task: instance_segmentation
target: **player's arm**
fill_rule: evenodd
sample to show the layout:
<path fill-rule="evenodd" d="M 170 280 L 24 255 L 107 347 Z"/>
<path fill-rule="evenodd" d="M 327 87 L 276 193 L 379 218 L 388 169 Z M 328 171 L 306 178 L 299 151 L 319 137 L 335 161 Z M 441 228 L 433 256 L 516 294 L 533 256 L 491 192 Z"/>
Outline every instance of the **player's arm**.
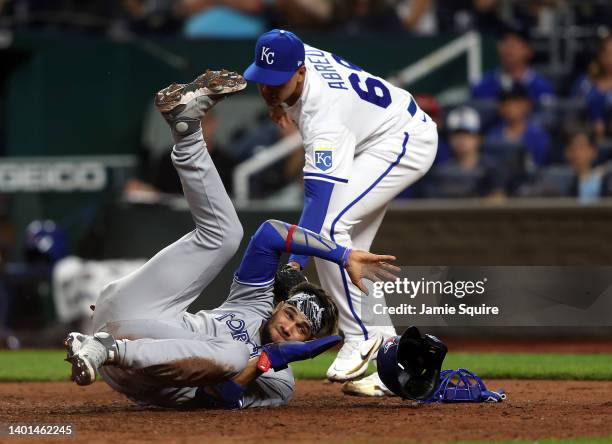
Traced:
<path fill-rule="evenodd" d="M 255 357 L 250 360 L 245 368 L 233 379 L 200 389 L 199 398 L 205 407 L 232 409 L 240 409 L 252 407 L 273 406 L 285 405 L 290 399 L 293 393 L 295 383 L 291 371 L 271 372 L 265 373 L 258 368 L 259 357 Z"/>
<path fill-rule="evenodd" d="M 328 213 L 331 197 L 335 187 L 346 186 L 349 176 L 353 161 L 356 141 L 354 135 L 343 126 L 335 126 L 332 131 L 321 132 L 305 145 L 306 155 L 304 171 L 304 203 L 299 225 L 316 233 L 320 233 Z M 303 269 L 310 256 L 293 254 L 289 258 L 290 263 L 298 264 Z"/>
<path fill-rule="evenodd" d="M 261 225 L 251 239 L 235 276 L 236 282 L 252 285 L 268 285 L 273 282 L 280 259 L 281 254 L 285 252 L 296 254 L 313 255 L 339 264 L 344 266 L 348 257 L 349 250 L 307 229 L 276 220 L 268 220 Z"/>
<path fill-rule="evenodd" d="M 362 283 L 363 278 L 373 281 L 393 279 L 396 277 L 391 273 L 398 271 L 398 268 L 387 263 L 396 260 L 394 256 L 382 255 L 346 248 L 316 233 L 298 226 L 275 220 L 268 220 L 262 224 L 250 241 L 239 268 L 235 275 L 235 280 L 239 283 L 250 285 L 271 285 L 275 276 L 281 254 L 287 252 L 299 255 L 313 256 L 339 264 L 346 269 L 352 282 L 367 294 L 367 290 Z"/>
<path fill-rule="evenodd" d="M 292 374 L 287 368 L 290 363 L 315 357 L 342 341 L 342 336 L 328 336 L 303 342 L 297 341 L 289 341 L 264 345 L 259 356 L 251 359 L 243 370 L 231 380 L 225 381 L 216 385 L 203 388 L 202 397 L 209 407 L 238 408 L 281 405 L 287 403 L 293 394 L 294 382 Z"/>

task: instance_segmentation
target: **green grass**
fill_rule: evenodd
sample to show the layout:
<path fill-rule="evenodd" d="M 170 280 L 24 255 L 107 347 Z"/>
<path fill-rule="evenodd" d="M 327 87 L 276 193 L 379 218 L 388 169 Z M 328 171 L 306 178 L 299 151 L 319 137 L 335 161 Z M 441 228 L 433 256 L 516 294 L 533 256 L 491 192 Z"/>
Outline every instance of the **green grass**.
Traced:
<path fill-rule="evenodd" d="M 23 350 L 21 351 L 0 351 L 0 381 L 53 381 L 68 380 L 70 367 L 69 364 L 63 361 L 66 355 L 65 351 L 55 350 Z"/>
<path fill-rule="evenodd" d="M 601 380 L 612 380 L 612 354 L 559 354 L 555 353 L 539 354 L 515 353 L 449 353 L 442 368 L 453 368 L 464 367 L 484 378 L 544 379 Z M 0 381 L 55 381 L 68 380 L 69 364 L 63 361 L 65 352 L 57 350 L 25 350 L 23 351 L 0 351 Z M 325 353 L 316 359 L 292 364 L 296 378 L 307 379 L 322 379 L 335 355 L 331 353 Z"/>
<path fill-rule="evenodd" d="M 543 354 L 511 353 L 449 353 L 442 368 L 466 368 L 484 378 L 541 379 L 603 380 L 612 380 L 612 355 L 600 354 L 559 354 L 555 353 Z M 296 378 L 311 379 L 319 378 L 325 374 L 327 368 L 334 358 L 334 354 L 326 353 L 315 360 L 296 363 L 292 365 Z"/>

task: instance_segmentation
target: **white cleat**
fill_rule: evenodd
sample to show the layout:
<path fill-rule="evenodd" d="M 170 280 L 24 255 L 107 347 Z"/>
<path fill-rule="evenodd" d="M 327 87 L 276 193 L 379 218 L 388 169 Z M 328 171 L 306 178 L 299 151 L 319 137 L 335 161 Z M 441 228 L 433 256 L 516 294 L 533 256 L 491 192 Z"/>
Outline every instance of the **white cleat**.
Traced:
<path fill-rule="evenodd" d="M 370 375 L 356 380 L 345 382 L 342 386 L 342 392 L 348 395 L 354 396 L 373 397 L 393 396 L 397 396 L 387 388 L 381 380 L 377 372 Z"/>
<path fill-rule="evenodd" d="M 68 335 L 64 341 L 64 345 L 67 352 L 66 360 L 69 361 L 70 358 L 79 351 L 83 343 L 88 336 L 84 334 L 77 332 L 73 332 Z"/>
<path fill-rule="evenodd" d="M 327 371 L 327 378 L 331 381 L 342 382 L 351 380 L 362 376 L 366 371 L 370 361 L 378 351 L 383 341 L 383 336 L 377 335 L 365 341 L 345 340 L 344 344 L 338 353 L 337 357 Z"/>
<path fill-rule="evenodd" d="M 92 384 L 96 378 L 98 368 L 107 362 L 112 361 L 116 355 L 116 344 L 114 339 L 110 334 L 103 332 L 96 333 L 94 336 L 85 335 L 77 332 L 71 332 L 65 340 L 64 344 L 67 354 L 66 361 L 70 362 L 72 366 L 72 372 L 71 379 L 81 386 Z"/>

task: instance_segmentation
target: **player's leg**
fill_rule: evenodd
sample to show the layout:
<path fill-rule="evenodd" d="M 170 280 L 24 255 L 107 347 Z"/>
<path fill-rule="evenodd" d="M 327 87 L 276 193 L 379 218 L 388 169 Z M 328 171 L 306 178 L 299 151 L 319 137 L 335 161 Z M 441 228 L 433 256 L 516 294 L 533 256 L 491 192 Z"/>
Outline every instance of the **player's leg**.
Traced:
<path fill-rule="evenodd" d="M 158 387 L 199 386 L 216 383 L 234 376 L 245 368 L 249 359 L 249 349 L 245 343 L 224 337 L 203 337 L 195 335 L 192 339 L 154 339 L 122 340 L 117 341 L 118 350 L 116 362 L 112 363 L 123 370 L 136 370 L 155 381 Z"/>
<path fill-rule="evenodd" d="M 422 177 L 430 168 L 436 153 L 437 143 L 437 132 L 434 124 L 424 123 L 409 134 L 407 132 L 383 139 L 355 158 L 353 169 L 356 173 L 350 178 L 348 185 L 335 187 L 331 197 L 328 213 L 321 232 L 341 244 L 345 243 L 351 247 L 369 249 L 382 220 L 388 203 L 402 191 Z M 341 307 L 340 326 L 349 338 L 363 336 L 364 340 L 370 336 L 368 329 L 356 312 L 362 293 L 346 279 L 338 279 L 338 269 L 334 281 L 347 281 L 347 285 L 331 284 L 331 273 L 324 273 L 326 277 L 321 277 L 322 281 L 327 279 L 334 288 L 344 288 L 345 294 L 338 294 L 337 302 Z M 374 326 L 373 331 L 394 333 L 388 326 L 381 328 Z M 346 286 L 352 296 L 348 296 Z"/>
<path fill-rule="evenodd" d="M 189 398 L 184 390 L 175 393 L 164 389 L 186 387 L 194 387 L 212 384 L 231 377 L 243 370 L 249 359 L 250 351 L 245 343 L 234 341 L 229 337 L 215 337 L 189 331 L 167 321 L 147 320 L 133 320 L 125 323 L 128 330 L 137 337 L 146 335 L 147 339 L 129 339 L 117 340 L 107 333 L 101 332 L 91 336 L 71 334 L 70 338 L 80 342 L 79 344 L 72 343 L 67 353 L 75 355 L 71 361 L 74 367 L 73 378 L 79 385 L 92 384 L 98 371 L 111 387 L 137 400 L 149 402 L 156 398 L 160 404 L 168 405 L 173 396 L 178 395 L 184 400 Z"/>
<path fill-rule="evenodd" d="M 173 85 L 159 93 L 156 103 L 171 127 L 176 143 L 173 149 L 172 158 L 182 183 L 185 196 L 195 223 L 196 229 L 160 252 L 139 270 L 106 287 L 97 302 L 94 314 L 94 331 L 105 331 L 114 334 L 118 339 L 127 338 L 192 339 L 182 337 L 188 333 L 180 321 L 180 317 L 188 306 L 217 274 L 234 253 L 242 237 L 242 229 L 234 209 L 208 153 L 203 138 L 200 121 L 204 114 L 225 94 L 242 88 L 244 84 L 237 83 L 236 76 L 230 74 L 208 73 L 189 84 L 182 86 Z M 73 365 L 73 379 L 94 380 L 96 355 L 78 342 L 76 334 L 67 337 L 68 358 Z M 168 320 L 162 325 L 134 327 L 133 320 Z M 166 358 L 165 350 L 158 348 L 158 358 L 162 360 Z M 188 356 L 195 351 L 187 349 Z"/>
<path fill-rule="evenodd" d="M 208 72 L 187 85 L 173 85 L 157 93 L 156 104 L 169 124 L 176 143 L 172 152 L 172 160 L 180 178 L 196 229 L 158 253 L 140 269 L 120 280 L 109 284 L 103 291 L 97 302 L 93 322 L 95 332 L 109 322 L 132 319 L 144 319 L 177 318 L 214 278 L 236 251 L 242 236 L 242 228 L 233 206 L 207 150 L 203 137 L 200 122 L 206 111 L 227 94 L 245 88 L 244 80 L 235 73 L 221 72 Z"/>
<path fill-rule="evenodd" d="M 358 308 L 363 323 L 371 332 L 375 331 L 384 338 L 397 335 L 389 315 L 374 315 L 373 304 L 378 304 L 382 302 L 378 299 L 370 297 L 360 298 Z M 355 396 L 380 397 L 383 396 L 395 396 L 382 382 L 376 372 L 368 376 L 365 376 L 343 383 L 342 388 L 343 393 Z M 387 205 L 383 209 L 370 215 L 354 228 L 352 236 L 353 248 L 362 250 L 369 251 L 387 210 Z M 376 364 L 376 352 L 372 357 L 373 364 Z M 361 343 L 361 346 L 367 348 L 367 344 Z"/>
<path fill-rule="evenodd" d="M 373 240 L 386 212 L 387 204 L 364 216 L 362 220 L 351 226 L 344 226 L 342 232 L 338 232 L 336 236 L 339 242 L 352 248 L 369 251 Z M 359 296 L 355 301 L 344 298 L 337 298 L 336 302 L 341 314 L 341 327 L 347 338 L 355 338 L 363 340 L 365 325 L 374 327 L 370 333 L 377 329 L 374 324 L 368 322 L 362 313 L 362 302 Z M 339 278 L 339 268 L 334 264 L 329 264 L 315 258 L 315 263 L 319 278 L 331 295 L 345 295 L 344 280 Z M 363 328 L 360 324 L 356 319 L 360 319 L 365 324 Z"/>
<path fill-rule="evenodd" d="M 437 145 L 437 133 L 433 124 L 425 124 L 415 131 L 416 136 L 411 140 L 412 136 L 406 133 L 380 140 L 376 146 L 372 147 L 356 157 L 353 168 L 357 173 L 349 179 L 349 185 L 335 188 L 331 198 L 328 213 L 322 231 L 337 242 L 355 247 L 355 237 L 358 235 L 360 247 L 369 246 L 383 217 L 386 206 L 394 197 L 425 174 L 429 169 L 434 159 Z M 343 270 L 318 261 L 316 265 L 322 285 L 334 298 L 340 312 L 340 327 L 346 335 L 345 345 L 327 373 L 330 379 L 341 380 L 351 379 L 364 372 L 367 367 L 367 361 L 372 355 L 377 342 L 373 339 L 381 335 L 393 335 L 394 331 L 388 320 L 384 325 L 369 325 L 360 312 L 361 304 L 361 293 L 350 281 Z M 372 228 L 368 229 L 367 224 L 372 224 Z"/>
<path fill-rule="evenodd" d="M 349 278 L 337 266 L 315 259 L 316 268 L 322 286 L 332 295 L 340 313 L 340 327 L 345 335 L 345 341 L 341 349 L 328 372 L 328 378 L 335 380 L 351 379 L 365 372 L 369 364 L 369 360 L 373 358 L 384 337 L 394 335 L 394 330 L 390 322 L 376 322 L 368 315 L 368 311 L 362 305 L 370 300 L 363 298 L 351 291 L 352 287 Z M 363 220 L 352 227 L 352 236 L 340 236 L 339 242 L 344 242 L 351 247 L 368 251 L 386 211 L 386 205 L 378 210 L 366 215 Z M 368 340 L 364 339 L 367 332 Z"/>
<path fill-rule="evenodd" d="M 374 239 L 381 225 L 388 208 L 388 203 L 381 208 L 369 214 L 359 223 L 353 227 L 351 238 L 353 248 L 365 251 L 370 251 Z M 371 331 L 383 337 L 395 336 L 396 332 L 388 315 L 375 315 L 373 309 L 373 304 L 382 302 L 380 300 L 369 297 L 364 298 L 360 297 L 358 311 L 365 326 L 369 326 Z"/>

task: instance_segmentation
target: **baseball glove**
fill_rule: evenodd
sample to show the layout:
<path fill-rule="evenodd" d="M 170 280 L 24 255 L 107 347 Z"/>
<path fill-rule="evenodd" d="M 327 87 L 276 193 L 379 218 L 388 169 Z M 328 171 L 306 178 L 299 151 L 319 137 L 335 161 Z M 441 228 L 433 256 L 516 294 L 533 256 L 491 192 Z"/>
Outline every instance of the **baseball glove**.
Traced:
<path fill-rule="evenodd" d="M 280 302 L 284 301 L 288 298 L 289 292 L 293 287 L 307 280 L 302 271 L 295 268 L 288 264 L 285 264 L 278 269 L 276 273 L 273 291 L 274 295 L 274 303 L 277 304 Z"/>

